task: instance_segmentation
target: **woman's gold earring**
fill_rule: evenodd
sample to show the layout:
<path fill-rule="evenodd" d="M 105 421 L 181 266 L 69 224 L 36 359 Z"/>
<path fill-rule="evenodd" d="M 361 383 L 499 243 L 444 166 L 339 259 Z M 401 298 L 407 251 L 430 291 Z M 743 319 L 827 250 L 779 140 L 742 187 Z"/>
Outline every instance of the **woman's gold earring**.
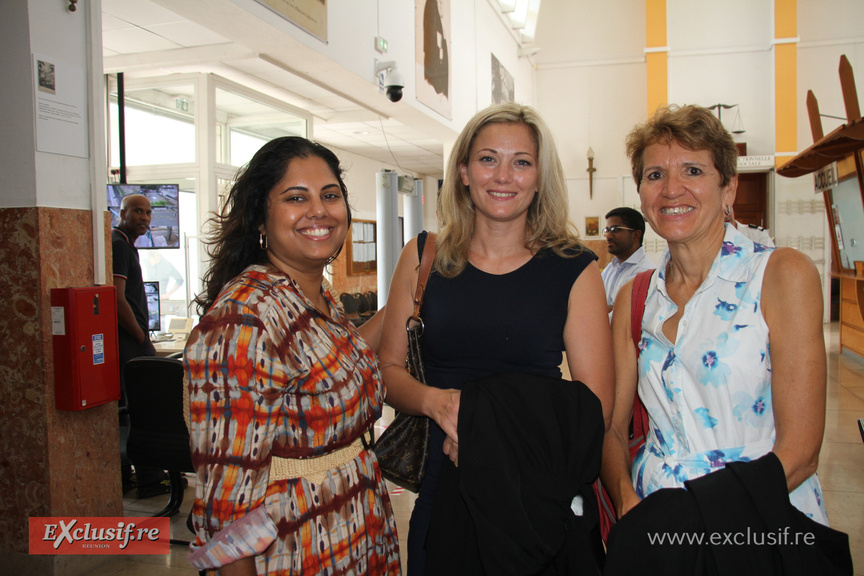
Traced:
<path fill-rule="evenodd" d="M 261 249 L 266 251 L 266 250 L 268 246 L 267 241 L 267 237 L 263 233 L 259 233 L 259 245 Z"/>

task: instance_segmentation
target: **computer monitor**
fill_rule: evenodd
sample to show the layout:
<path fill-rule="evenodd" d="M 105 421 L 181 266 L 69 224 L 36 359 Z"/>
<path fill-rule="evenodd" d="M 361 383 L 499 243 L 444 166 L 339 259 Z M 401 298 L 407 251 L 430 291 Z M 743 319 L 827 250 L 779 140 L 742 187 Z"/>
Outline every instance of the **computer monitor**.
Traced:
<path fill-rule="evenodd" d="M 148 318 L 148 331 L 161 331 L 161 315 L 160 304 L 159 285 L 158 281 L 144 281 L 144 285 L 147 304 Z"/>
<path fill-rule="evenodd" d="M 108 208 L 111 213 L 112 226 L 117 226 L 120 221 L 120 214 L 123 197 L 132 194 L 138 194 L 146 196 L 151 204 L 152 213 L 150 227 L 146 234 L 139 236 L 135 241 L 135 246 L 139 248 L 180 248 L 179 211 L 179 184 L 108 184 L 107 189 Z"/>

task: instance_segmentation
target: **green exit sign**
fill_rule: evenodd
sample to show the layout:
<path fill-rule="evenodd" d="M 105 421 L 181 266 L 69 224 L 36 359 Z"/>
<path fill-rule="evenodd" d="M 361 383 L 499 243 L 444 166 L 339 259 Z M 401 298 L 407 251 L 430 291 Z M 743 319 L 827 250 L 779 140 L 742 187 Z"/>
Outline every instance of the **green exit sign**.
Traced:
<path fill-rule="evenodd" d="M 380 36 L 375 36 L 375 50 L 382 54 L 386 53 L 388 49 L 388 43 L 386 39 Z"/>

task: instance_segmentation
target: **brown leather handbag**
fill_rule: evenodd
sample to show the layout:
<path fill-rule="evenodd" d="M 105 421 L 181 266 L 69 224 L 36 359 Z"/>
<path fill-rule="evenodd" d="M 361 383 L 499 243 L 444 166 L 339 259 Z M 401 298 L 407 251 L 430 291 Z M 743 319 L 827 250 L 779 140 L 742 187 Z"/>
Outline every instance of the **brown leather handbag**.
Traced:
<path fill-rule="evenodd" d="M 373 450 L 384 478 L 412 492 L 418 492 L 426 472 L 430 446 L 430 421 L 428 417 L 398 413 L 374 445 Z M 427 234 L 423 245 L 417 286 L 415 292 L 413 313 L 405 323 L 408 337 L 408 353 L 406 361 L 406 367 L 411 375 L 421 383 L 426 384 L 425 370 L 422 355 L 422 338 L 424 326 L 420 313 L 426 284 L 430 273 L 435 253 L 435 234 Z"/>

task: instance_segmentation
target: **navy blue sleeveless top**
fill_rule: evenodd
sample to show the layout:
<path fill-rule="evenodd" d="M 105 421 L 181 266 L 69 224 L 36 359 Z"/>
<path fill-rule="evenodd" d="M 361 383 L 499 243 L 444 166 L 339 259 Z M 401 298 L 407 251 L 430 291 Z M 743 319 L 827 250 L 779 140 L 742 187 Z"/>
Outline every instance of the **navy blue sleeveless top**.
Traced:
<path fill-rule="evenodd" d="M 586 247 L 579 255 L 568 258 L 560 257 L 550 250 L 539 251 L 528 263 L 509 273 L 498 275 L 483 272 L 469 263 L 457 277 L 448 279 L 432 272 L 428 281 L 421 313 L 424 324 L 424 357 L 428 384 L 441 388 L 461 388 L 462 382 L 504 372 L 521 372 L 561 378 L 560 366 L 564 349 L 563 330 L 567 316 L 569 295 L 573 284 L 582 272 L 597 256 Z"/>

